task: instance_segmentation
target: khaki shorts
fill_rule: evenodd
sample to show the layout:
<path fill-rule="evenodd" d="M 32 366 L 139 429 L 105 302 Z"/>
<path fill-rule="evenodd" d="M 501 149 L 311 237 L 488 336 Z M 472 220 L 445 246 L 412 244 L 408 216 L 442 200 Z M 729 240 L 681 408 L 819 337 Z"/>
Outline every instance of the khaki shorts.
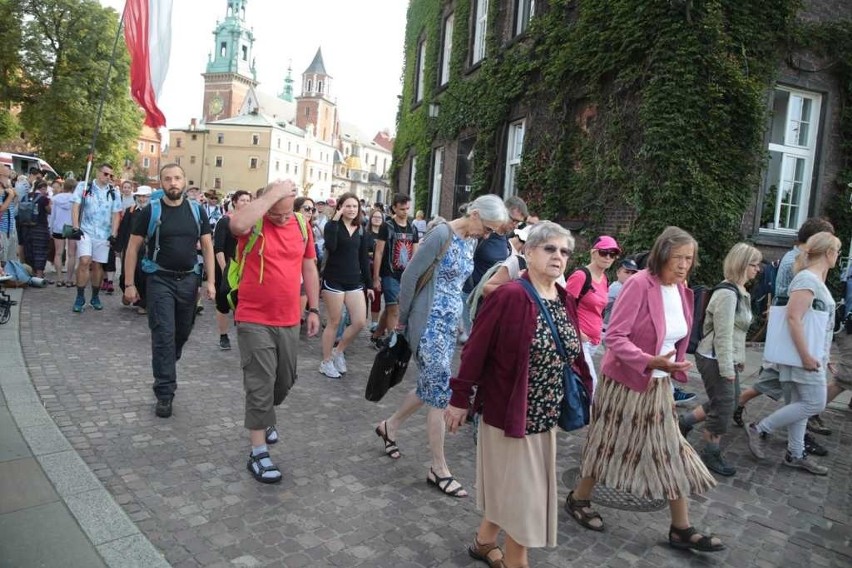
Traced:
<path fill-rule="evenodd" d="M 280 405 L 297 379 L 296 368 L 300 326 L 280 327 L 241 322 L 237 322 L 237 334 L 241 364 L 244 376 L 245 406 L 244 426 L 251 430 L 262 430 L 276 425 L 274 406 Z"/>
<path fill-rule="evenodd" d="M 837 370 L 837 374 L 833 376 L 833 381 L 846 390 L 852 390 L 852 335 L 848 334 L 843 330 L 835 336 L 831 358 L 834 363 Z"/>

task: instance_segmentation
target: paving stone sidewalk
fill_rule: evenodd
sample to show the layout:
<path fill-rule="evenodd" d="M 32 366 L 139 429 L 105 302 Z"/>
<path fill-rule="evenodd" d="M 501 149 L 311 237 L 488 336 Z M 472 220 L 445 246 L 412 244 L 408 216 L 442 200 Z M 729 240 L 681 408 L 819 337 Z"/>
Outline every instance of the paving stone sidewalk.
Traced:
<path fill-rule="evenodd" d="M 444 497 L 425 483 L 429 460 L 423 411 L 413 417 L 397 435 L 403 458 L 395 462 L 385 457 L 374 427 L 392 412 L 413 382 L 415 370 L 379 404 L 364 401 L 363 393 L 373 354 L 364 336 L 349 350 L 349 374 L 338 382 L 319 375 L 319 340 L 302 338 L 298 382 L 278 413 L 281 441 L 272 448 L 273 457 L 284 473 L 283 483 L 267 487 L 254 481 L 246 470 L 247 436 L 242 426 L 243 392 L 235 332 L 231 332 L 233 351 L 219 351 L 212 304 L 207 302 L 178 367 L 179 383 L 173 418 L 165 420 L 154 417 L 150 364 L 150 339 L 145 318 L 120 305 L 118 296 L 104 298 L 105 310 L 72 314 L 73 289 L 26 290 L 21 307 L 21 340 L 33 384 L 55 423 L 128 515 L 173 566 L 482 567 L 465 553 L 480 519 L 473 498 L 457 500 Z M 712 556 L 673 551 L 664 542 L 669 519 L 666 511 L 640 514 L 601 508 L 608 530 L 604 534 L 583 530 L 560 511 L 559 547 L 531 551 L 531 564 L 538 567 L 593 566 L 757 566 L 849 567 L 852 561 L 852 413 L 843 404 L 829 409 L 824 416 L 835 433 L 821 439 L 831 452 L 819 461 L 832 469 L 827 477 L 819 478 L 780 466 L 785 444 L 779 436 L 772 444 L 772 460 L 759 466 L 748 452 L 743 431 L 732 427 L 726 454 L 740 472 L 733 478 L 719 478 L 718 488 L 690 502 L 692 522 L 723 537 L 729 550 Z M 447 438 L 446 451 L 451 470 L 469 491 L 473 491 L 475 452 L 470 427 Z M 584 436 L 559 432 L 559 473 L 577 467 Z M 771 401 L 757 399 L 750 411 L 763 415 L 775 406 Z M 693 377 L 689 389 L 703 393 L 699 378 Z M 559 493 L 562 501 L 569 488 L 562 486 Z"/>

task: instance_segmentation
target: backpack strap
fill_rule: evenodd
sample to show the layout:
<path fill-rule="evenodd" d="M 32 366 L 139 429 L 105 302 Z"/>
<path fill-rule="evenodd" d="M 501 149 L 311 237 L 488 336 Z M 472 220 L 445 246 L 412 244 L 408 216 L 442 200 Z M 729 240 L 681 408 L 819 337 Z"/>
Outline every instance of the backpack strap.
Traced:
<path fill-rule="evenodd" d="M 580 300 L 592 289 L 593 285 L 592 278 L 591 274 L 589 270 L 586 266 L 582 266 L 576 270 L 581 271 L 585 274 L 585 279 L 577 298 L 577 302 L 579 305 Z"/>
<path fill-rule="evenodd" d="M 262 236 L 263 218 L 261 217 L 253 227 L 246 244 L 242 251 L 238 265 L 237 274 L 238 278 L 238 282 L 241 281 L 248 255 L 253 249 L 258 239 Z M 258 252 L 260 260 L 260 271 L 259 276 L 261 284 L 263 279 L 264 266 L 263 249 L 263 242 Z"/>

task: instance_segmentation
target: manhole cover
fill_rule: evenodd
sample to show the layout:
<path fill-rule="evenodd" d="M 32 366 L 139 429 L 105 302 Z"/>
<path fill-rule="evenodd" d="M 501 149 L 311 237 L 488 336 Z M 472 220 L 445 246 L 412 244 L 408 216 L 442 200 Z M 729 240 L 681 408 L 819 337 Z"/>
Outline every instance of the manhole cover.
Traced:
<path fill-rule="evenodd" d="M 628 493 L 601 485 L 596 485 L 591 497 L 591 501 L 598 505 L 616 509 L 638 512 L 649 512 L 661 510 L 668 506 L 668 501 L 664 499 L 659 500 L 640 498 Z M 565 471 L 562 476 L 563 484 L 570 488 L 574 487 L 579 476 L 579 468 L 573 468 Z"/>

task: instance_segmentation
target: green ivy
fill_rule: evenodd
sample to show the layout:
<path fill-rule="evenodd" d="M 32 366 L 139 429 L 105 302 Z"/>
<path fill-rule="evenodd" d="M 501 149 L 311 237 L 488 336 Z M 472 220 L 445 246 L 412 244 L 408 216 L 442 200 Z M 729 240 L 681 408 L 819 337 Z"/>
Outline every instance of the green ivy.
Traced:
<path fill-rule="evenodd" d="M 845 85 L 844 154 L 850 156 L 852 112 L 849 75 L 851 31 L 848 23 L 806 24 L 797 22 L 798 0 L 552 0 L 534 17 L 525 35 L 504 46 L 495 34 L 499 3 L 491 2 L 486 57 L 477 70 L 467 73 L 471 0 L 456 1 L 450 84 L 441 91 L 436 87 L 444 3 L 440 0 L 412 0 L 409 6 L 404 83 L 393 163 L 396 170 L 412 152 L 418 157 L 416 202 L 419 208 L 427 202 L 432 141 L 455 139 L 470 132 L 476 136 L 474 194 L 497 191 L 503 135 L 515 104 L 523 101 L 529 120 L 518 184 L 521 195 L 544 218 L 580 221 L 592 237 L 615 209 L 627 209 L 635 221 L 618 237 L 629 251 L 648 249 L 664 226 L 675 224 L 691 232 L 702 246 L 695 281 L 711 283 L 721 278 L 721 262 L 731 245 L 741 238 L 741 221 L 752 200 L 766 156 L 763 139 L 767 117 L 766 97 L 779 63 L 790 49 L 801 47 L 824 51 L 842 63 L 836 70 Z M 429 45 L 423 102 L 414 106 L 413 85 L 418 41 L 425 36 Z M 852 177 L 848 168 L 839 179 L 838 199 L 850 199 L 845 185 Z M 428 103 L 440 103 L 439 117 L 427 118 Z M 842 209 L 850 216 L 842 224 L 852 232 L 852 214 L 847 201 Z"/>

